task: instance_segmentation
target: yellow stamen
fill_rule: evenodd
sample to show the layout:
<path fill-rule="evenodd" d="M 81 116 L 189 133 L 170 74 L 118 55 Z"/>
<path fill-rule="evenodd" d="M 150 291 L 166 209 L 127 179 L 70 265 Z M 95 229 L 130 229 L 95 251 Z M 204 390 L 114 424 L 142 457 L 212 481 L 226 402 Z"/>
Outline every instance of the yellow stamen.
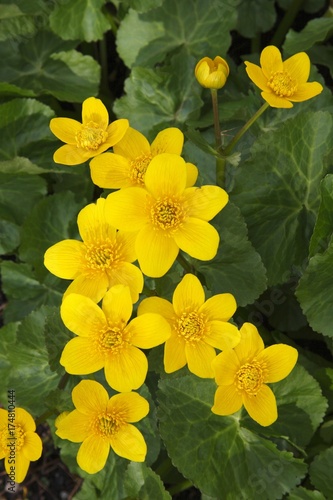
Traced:
<path fill-rule="evenodd" d="M 183 312 L 181 316 L 177 318 L 175 322 L 175 326 L 179 336 L 188 343 L 192 344 L 202 340 L 205 334 L 205 327 L 206 323 L 203 315 L 194 311 L 190 312 Z"/>
<path fill-rule="evenodd" d="M 175 200 L 170 197 L 166 197 L 159 200 L 152 206 L 150 211 L 151 219 L 153 225 L 156 229 L 171 230 L 177 229 L 181 224 L 185 217 L 184 209 L 181 203 L 177 200 Z"/>
<path fill-rule="evenodd" d="M 268 80 L 267 84 L 273 91 L 277 96 L 282 97 L 291 97 L 296 92 L 297 88 L 297 82 L 290 77 L 287 72 L 274 72 Z"/>
<path fill-rule="evenodd" d="M 107 438 L 117 433 L 122 425 L 124 424 L 124 420 L 123 415 L 119 412 L 109 412 L 98 416 L 93 425 L 97 434 L 103 438 Z"/>
<path fill-rule="evenodd" d="M 110 325 L 103 330 L 98 332 L 96 337 L 98 349 L 106 354 L 111 352 L 116 353 L 120 351 L 123 347 L 126 341 L 124 329 L 125 324 L 123 325 Z"/>
<path fill-rule="evenodd" d="M 144 154 L 131 161 L 130 168 L 130 177 L 132 181 L 140 185 L 144 185 L 144 177 L 149 164 L 152 158 L 152 155 L 150 155 Z"/>
<path fill-rule="evenodd" d="M 255 396 L 261 387 L 263 383 L 263 371 L 262 367 L 259 363 L 254 360 L 250 363 L 244 364 L 238 371 L 236 375 L 236 385 L 239 390 L 243 390 L 251 396 Z"/>
<path fill-rule="evenodd" d="M 15 442 L 15 452 L 18 452 L 23 445 L 25 440 L 25 432 L 21 425 L 15 424 L 15 429 L 11 429 L 11 434 L 9 434 L 7 429 L 3 430 L 0 434 L 0 451 L 2 448 L 6 455 L 9 454 L 10 449 L 7 445 L 12 441 Z"/>
<path fill-rule="evenodd" d="M 97 241 L 93 243 L 85 244 L 86 250 L 84 261 L 84 267 L 87 274 L 93 274 L 97 271 L 104 271 L 111 268 L 116 266 L 117 262 L 119 262 L 121 258 L 121 247 L 118 243 L 112 242 L 106 238 L 102 243 Z"/>
<path fill-rule="evenodd" d="M 76 135 L 76 139 L 77 147 L 88 151 L 93 150 L 97 150 L 101 144 L 105 142 L 108 136 L 107 132 L 103 129 L 96 123 L 91 121 L 86 124 L 82 126 L 81 130 Z"/>

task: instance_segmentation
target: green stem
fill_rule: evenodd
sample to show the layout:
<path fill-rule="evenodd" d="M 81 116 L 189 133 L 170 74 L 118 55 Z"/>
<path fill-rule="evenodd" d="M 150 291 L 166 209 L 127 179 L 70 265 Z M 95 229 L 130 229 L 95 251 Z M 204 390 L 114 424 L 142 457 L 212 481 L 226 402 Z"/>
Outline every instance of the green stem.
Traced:
<path fill-rule="evenodd" d="M 305 0 L 293 0 L 290 4 L 282 20 L 274 34 L 271 40 L 270 44 L 277 46 L 281 46 L 289 29 L 297 15 L 303 4 Z"/>
<path fill-rule="evenodd" d="M 263 113 L 269 106 L 269 105 L 266 101 L 261 107 L 248 121 L 239 131 L 230 142 L 226 147 L 223 152 L 224 155 L 227 156 L 231 153 L 232 150 L 240 139 L 244 134 L 252 125 Z"/>
<path fill-rule="evenodd" d="M 40 424 L 42 423 L 48 418 L 57 413 L 58 412 L 54 409 L 50 409 L 50 410 L 45 411 L 41 416 L 37 418 L 35 422 L 36 426 L 36 427 Z"/>
<path fill-rule="evenodd" d="M 169 488 L 168 491 L 171 496 L 173 496 L 176 494 L 186 490 L 194 485 L 193 484 L 191 481 L 187 480 L 185 480 Z"/>
<path fill-rule="evenodd" d="M 179 263 L 183 268 L 186 272 L 187 273 L 192 273 L 192 267 L 180 252 L 179 253 L 177 257 L 177 260 Z"/>
<path fill-rule="evenodd" d="M 215 142 L 217 152 L 222 152 L 222 138 L 220 126 L 217 89 L 211 89 L 212 103 L 214 120 Z M 224 189 L 225 186 L 225 172 L 226 160 L 223 158 L 216 158 L 216 184 Z"/>

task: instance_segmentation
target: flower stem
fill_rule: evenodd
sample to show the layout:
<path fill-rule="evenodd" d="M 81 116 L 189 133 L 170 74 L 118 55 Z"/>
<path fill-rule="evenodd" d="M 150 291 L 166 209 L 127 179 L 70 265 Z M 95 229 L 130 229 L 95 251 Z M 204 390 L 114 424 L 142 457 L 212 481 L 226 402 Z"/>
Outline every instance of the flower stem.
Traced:
<path fill-rule="evenodd" d="M 173 486 L 169 487 L 168 491 L 171 496 L 186 490 L 192 487 L 193 485 L 193 483 L 192 482 L 188 480 L 185 480 Z"/>
<path fill-rule="evenodd" d="M 189 262 L 185 259 L 183 255 L 179 252 L 178 257 L 177 255 L 177 260 L 181 266 L 182 266 L 186 273 L 193 273 L 192 267 Z"/>
<path fill-rule="evenodd" d="M 217 152 L 222 152 L 222 138 L 221 134 L 220 125 L 218 105 L 218 98 L 217 89 L 211 89 L 212 103 L 214 120 L 215 142 Z M 223 158 L 216 158 L 216 182 L 217 186 L 224 188 L 225 186 L 225 172 L 226 160 Z"/>
<path fill-rule="evenodd" d="M 228 156 L 231 152 L 234 147 L 243 135 L 251 126 L 263 113 L 269 106 L 269 105 L 266 101 L 259 109 L 238 132 L 226 147 L 223 152 L 225 156 Z"/>
<path fill-rule="evenodd" d="M 288 31 L 304 2 L 304 0 L 293 0 L 286 11 L 284 16 L 278 27 L 275 32 L 271 40 L 271 45 L 280 46 L 283 42 Z"/>

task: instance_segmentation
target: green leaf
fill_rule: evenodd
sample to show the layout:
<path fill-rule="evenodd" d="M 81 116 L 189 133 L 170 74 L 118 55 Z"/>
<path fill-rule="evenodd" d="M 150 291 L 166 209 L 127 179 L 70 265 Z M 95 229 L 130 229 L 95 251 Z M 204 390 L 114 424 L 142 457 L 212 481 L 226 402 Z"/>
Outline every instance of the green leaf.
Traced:
<path fill-rule="evenodd" d="M 120 25 L 117 35 L 117 46 L 119 54 L 127 66 L 137 65 L 152 66 L 163 61 L 167 54 L 178 52 L 181 47 L 186 47 L 187 58 L 191 54 L 195 59 L 200 59 L 207 54 L 224 56 L 229 48 L 231 41 L 230 31 L 235 28 L 237 20 L 237 0 L 230 0 L 226 3 L 222 0 L 206 3 L 199 0 L 184 0 L 180 2 L 176 0 L 164 1 L 162 6 L 148 12 L 137 15 L 132 9 Z M 142 37 L 142 32 L 148 29 L 148 34 Z"/>
<path fill-rule="evenodd" d="M 128 467 L 124 482 L 125 489 L 128 497 L 137 499 L 138 500 L 150 500 L 154 498 L 161 500 L 171 500 L 171 496 L 165 489 L 163 483 L 158 475 L 151 469 L 144 464 L 131 462 Z"/>
<path fill-rule="evenodd" d="M 204 275 L 207 286 L 214 294 L 228 292 L 234 295 L 239 306 L 244 306 L 254 301 L 266 288 L 266 278 L 265 269 L 262 263 L 260 256 L 253 247 L 247 237 L 247 229 L 241 214 L 238 208 L 233 203 L 229 202 L 225 208 L 213 219 L 213 223 L 219 232 L 221 239 L 217 255 L 212 261 L 206 262 L 195 261 L 195 266 L 198 271 Z"/>
<path fill-rule="evenodd" d="M 214 381 L 207 379 L 200 379 L 192 375 L 177 378 L 160 380 L 159 403 L 160 431 L 170 457 L 173 463 L 185 477 L 191 480 L 204 494 L 220 498 L 223 491 L 224 498 L 235 498 L 244 499 L 253 498 L 253 491 L 260 500 L 275 500 L 295 486 L 306 472 L 306 466 L 301 460 L 293 458 L 291 453 L 279 451 L 273 443 L 240 426 L 238 416 L 222 417 L 215 415 L 211 412 L 216 387 Z"/>
<path fill-rule="evenodd" d="M 49 8 L 45 2 L 36 0 L 30 0 L 28 3 L 24 0 L 15 0 L 10 3 L 6 0 L 1 0 L 0 5 L 0 21 L 1 25 L 0 36 L 1 41 L 27 38 L 33 35 L 37 29 L 47 23 L 48 12 Z"/>
<path fill-rule="evenodd" d="M 97 41 L 103 38 L 103 34 L 110 28 L 110 24 L 105 15 L 101 10 L 107 0 L 94 0 L 94 2 L 78 0 L 65 0 L 58 2 L 50 16 L 50 25 L 53 31 L 59 36 L 65 40 L 83 40 L 87 42 Z"/>
<path fill-rule="evenodd" d="M 300 33 L 291 30 L 287 33 L 285 42 L 283 46 L 285 53 L 290 55 L 310 49 L 314 44 L 325 40 L 332 35 L 333 29 L 333 17 L 321 17 L 319 18 L 311 19 Z"/>
<path fill-rule="evenodd" d="M 193 76 L 194 60 L 189 57 L 185 57 L 182 53 L 173 57 L 169 66 L 162 68 L 151 69 L 138 67 L 133 68 L 130 76 L 125 83 L 126 95 L 115 101 L 114 110 L 117 116 L 129 119 L 132 127 L 138 129 L 142 134 L 147 134 L 152 130 L 156 133 L 165 127 L 176 126 L 182 128 L 184 123 L 189 121 L 192 117 L 197 116 L 202 103 L 199 94 L 201 90 Z"/>
<path fill-rule="evenodd" d="M 295 489 L 287 496 L 288 500 L 325 500 L 325 498 L 322 494 L 321 492 L 317 491 L 308 490 L 302 487 L 299 487 Z"/>
<path fill-rule="evenodd" d="M 4 82 L 0 82 L 0 95 L 3 96 L 13 96 L 32 97 L 36 96 L 35 92 L 31 91 L 33 90 L 22 89 L 12 84 Z"/>
<path fill-rule="evenodd" d="M 163 0 L 129 0 L 129 4 L 131 8 L 141 13 L 143 12 L 147 12 L 147 11 L 160 6 L 163 2 Z"/>
<path fill-rule="evenodd" d="M 301 266 L 306 258 L 310 237 L 320 202 L 319 190 L 320 182 L 329 168 L 327 156 L 333 149 L 332 118 L 328 112 L 315 112 L 301 113 L 283 123 L 276 129 L 262 134 L 253 146 L 251 152 L 251 158 L 238 168 L 235 177 L 235 186 L 231 194 L 231 199 L 240 208 L 248 226 L 250 239 L 256 249 L 260 254 L 267 269 L 270 285 L 286 282 L 290 275 L 291 266 Z"/>
<path fill-rule="evenodd" d="M 60 100 L 75 102 L 81 102 L 85 99 L 98 93 L 100 77 L 100 66 L 92 57 L 84 55 L 77 51 L 73 50 L 77 43 L 63 41 L 50 31 L 38 31 L 34 36 L 27 40 L 15 42 L 10 46 L 5 42 L 0 42 L 0 57 L 3 62 L 0 68 L 0 80 L 14 85 L 22 89 L 30 90 L 39 95 L 50 94 Z"/>
<path fill-rule="evenodd" d="M 51 371 L 55 371 L 62 375 L 64 373 L 64 369 L 59 363 L 62 352 L 66 344 L 73 338 L 73 334 L 64 325 L 60 316 L 60 311 L 59 307 L 50 308 L 45 320 L 45 327 L 44 331 L 45 337 L 45 344 L 47 349 L 50 367 Z"/>
<path fill-rule="evenodd" d="M 239 3 L 238 12 L 238 19 L 237 30 L 243 37 L 252 38 L 260 33 L 264 33 L 270 30 L 273 26 L 277 16 L 274 3 L 275 4 L 274 0 L 247 0 L 249 1 Z"/>
<path fill-rule="evenodd" d="M 50 371 L 48 363 L 48 357 L 45 345 L 43 332 L 47 308 L 43 307 L 33 312 L 23 320 L 16 332 L 15 338 L 11 338 L 10 342 L 6 342 L 6 338 L 0 337 L 0 348 L 1 356 L 5 356 L 11 367 L 7 382 L 8 386 L 1 389 L 1 400 L 4 401 L 4 393 L 9 388 L 14 389 L 17 406 L 23 407 L 36 416 L 44 412 L 45 408 L 44 400 L 50 391 L 55 389 L 59 381 L 58 376 Z"/>
<path fill-rule="evenodd" d="M 308 54 L 311 60 L 314 64 L 326 66 L 330 72 L 331 78 L 333 78 L 333 47 L 320 44 L 313 46 L 310 50 L 309 48 Z"/>
<path fill-rule="evenodd" d="M 328 405 L 325 397 L 323 397 L 320 386 L 316 380 L 300 365 L 296 365 L 289 376 L 283 380 L 270 386 L 276 396 L 278 408 L 278 418 L 276 422 L 264 429 L 253 421 L 247 416 L 241 420 L 244 425 L 258 434 L 261 433 L 268 436 L 286 436 L 294 443 L 299 446 L 303 447 L 307 446 L 323 419 Z"/>
<path fill-rule="evenodd" d="M 17 225 L 5 220 L 0 220 L 0 255 L 6 254 L 11 252 L 17 248 L 20 242 L 20 229 Z"/>
<path fill-rule="evenodd" d="M 331 274 L 328 270 L 332 269 L 333 265 L 333 241 L 329 246 L 325 252 L 321 254 L 317 254 L 310 259 L 308 266 L 300 280 L 298 287 L 296 291 L 296 295 L 299 301 L 304 314 L 307 318 L 310 325 L 314 330 L 330 337 L 333 337 L 332 325 L 333 319 L 333 310 L 332 306 L 333 296 L 333 284 Z"/>
<path fill-rule="evenodd" d="M 318 253 L 322 253 L 327 247 L 333 231 L 333 174 L 328 174 L 321 182 L 320 186 L 321 196 L 321 201 L 316 222 L 310 243 L 310 257 Z"/>
<path fill-rule="evenodd" d="M 309 469 L 310 479 L 312 484 L 325 495 L 326 498 L 330 498 L 332 494 L 333 488 L 332 466 L 333 460 L 333 446 L 319 453 L 315 458 L 311 464 Z"/>
<path fill-rule="evenodd" d="M 44 252 L 51 246 L 59 241 L 73 237 L 73 231 L 70 231 L 71 224 L 76 220 L 79 211 L 86 201 L 82 199 L 80 204 L 75 202 L 74 193 L 65 191 L 43 198 L 34 208 L 23 224 L 21 236 L 22 240 L 19 253 L 22 260 L 33 265 L 35 269 L 36 276 L 42 278 L 49 274 L 44 265 Z"/>

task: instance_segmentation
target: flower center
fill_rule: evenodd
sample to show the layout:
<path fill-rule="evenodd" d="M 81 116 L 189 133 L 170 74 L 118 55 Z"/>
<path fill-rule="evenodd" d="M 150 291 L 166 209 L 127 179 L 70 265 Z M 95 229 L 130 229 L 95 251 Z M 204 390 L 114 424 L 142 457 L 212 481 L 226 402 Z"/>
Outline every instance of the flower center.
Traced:
<path fill-rule="evenodd" d="M 111 268 L 111 267 L 115 267 L 116 263 L 120 261 L 121 257 L 121 246 L 118 244 L 107 239 L 102 242 L 98 242 L 90 244 L 85 244 L 86 250 L 84 267 L 86 268 L 87 274 L 93 274 L 97 271 L 104 271 Z"/>
<path fill-rule="evenodd" d="M 157 202 L 152 206 L 150 211 L 151 219 L 153 225 L 155 229 L 161 229 L 166 231 L 176 229 L 180 226 L 183 221 L 185 217 L 184 209 L 181 203 L 177 200 L 175 200 L 170 197 L 165 197 L 165 198 L 157 200 Z"/>
<path fill-rule="evenodd" d="M 126 324 L 122 325 L 110 325 L 103 330 L 98 332 L 97 339 L 99 349 L 106 354 L 111 352 L 116 353 L 120 351 L 126 341 L 125 336 L 124 328 Z"/>
<path fill-rule="evenodd" d="M 243 390 L 251 396 L 255 396 L 261 387 L 263 383 L 263 372 L 262 368 L 258 362 L 252 361 L 251 363 L 247 363 L 242 366 L 238 371 L 236 375 L 236 385 L 238 389 Z"/>
<path fill-rule="evenodd" d="M 5 456 L 9 454 L 11 450 L 10 451 L 11 442 L 15 449 L 15 453 L 18 452 L 24 443 L 25 432 L 21 425 L 14 424 L 15 428 L 10 430 L 11 435 L 6 428 L 0 433 L 0 448 L 5 452 Z"/>
<path fill-rule="evenodd" d="M 274 72 L 268 80 L 267 84 L 273 91 L 277 96 L 282 97 L 291 97 L 296 92 L 297 88 L 297 82 L 290 77 L 287 72 Z"/>
<path fill-rule="evenodd" d="M 86 124 L 87 125 L 83 125 L 80 131 L 76 133 L 75 140 L 76 138 L 77 147 L 83 149 L 87 151 L 93 150 L 97 150 L 101 144 L 105 143 L 108 135 L 106 131 L 101 128 L 96 122 L 91 121 Z"/>
<path fill-rule="evenodd" d="M 203 314 L 194 311 L 190 312 L 184 312 L 181 316 L 176 319 L 175 325 L 179 336 L 184 340 L 189 343 L 196 343 L 204 337 L 205 333 L 205 325 L 206 323 Z"/>
<path fill-rule="evenodd" d="M 144 177 L 148 166 L 152 158 L 152 155 L 150 155 L 144 154 L 131 161 L 130 168 L 130 178 L 133 182 L 137 184 L 142 185 L 144 184 Z"/>
<path fill-rule="evenodd" d="M 98 416 L 94 423 L 95 431 L 102 437 L 107 438 L 111 436 L 116 434 L 124 423 L 124 419 L 119 411 L 115 412 L 105 413 Z"/>

